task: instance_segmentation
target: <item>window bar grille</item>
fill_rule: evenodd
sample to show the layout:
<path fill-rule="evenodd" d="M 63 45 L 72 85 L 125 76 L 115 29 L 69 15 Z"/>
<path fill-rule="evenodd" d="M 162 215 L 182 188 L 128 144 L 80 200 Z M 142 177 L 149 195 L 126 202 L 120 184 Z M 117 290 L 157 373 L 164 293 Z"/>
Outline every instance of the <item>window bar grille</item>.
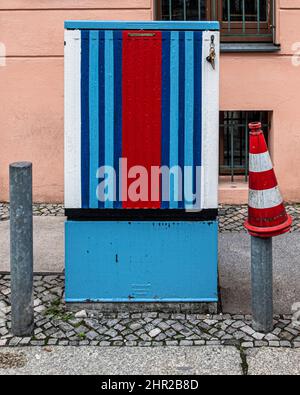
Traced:
<path fill-rule="evenodd" d="M 251 37 L 255 36 L 268 37 L 268 41 L 273 37 L 275 37 L 275 0 L 252 0 L 256 6 L 254 13 L 250 15 L 250 20 L 248 14 L 246 0 L 240 0 L 239 4 L 239 8 L 235 8 L 235 4 L 230 0 L 223 0 L 225 5 L 224 10 L 225 15 L 223 15 L 226 23 L 226 33 L 224 34 L 230 37 L 239 36 Z M 171 20 L 178 16 L 179 12 L 181 16 L 184 20 L 188 20 L 190 14 L 195 15 L 195 19 L 202 20 L 202 11 L 204 11 L 203 4 L 204 6 L 203 0 L 194 1 L 193 3 L 186 0 L 182 0 L 181 3 L 176 3 L 172 0 L 160 0 L 161 10 L 161 15 L 164 15 L 164 19 Z M 218 20 L 218 4 L 217 0 L 210 0 L 211 12 L 210 17 L 214 20 Z M 265 20 L 265 14 L 267 14 L 267 20 Z M 268 27 L 268 21 L 272 25 Z M 253 30 L 253 21 L 255 27 Z"/>
<path fill-rule="evenodd" d="M 260 0 L 257 0 L 257 32 L 259 35 L 260 31 Z"/>
<path fill-rule="evenodd" d="M 243 28 L 243 32 L 245 35 L 246 31 L 246 17 L 245 4 L 245 0 L 242 0 L 242 12 Z"/>
<path fill-rule="evenodd" d="M 245 179 L 246 183 L 248 181 L 249 171 L 249 150 L 249 142 L 248 125 L 249 121 L 248 120 L 248 112 L 246 112 L 245 123 Z"/>
<path fill-rule="evenodd" d="M 234 124 L 232 124 L 232 126 L 230 128 L 230 136 L 231 154 L 231 182 L 234 182 L 235 171 L 234 170 Z"/>
<path fill-rule="evenodd" d="M 224 149 L 226 153 L 226 157 L 224 165 L 221 165 L 221 175 L 229 174 L 231 178 L 231 182 L 235 182 L 236 175 L 242 175 L 248 183 L 249 175 L 249 123 L 253 117 L 252 113 L 247 111 L 236 114 L 234 112 L 229 111 L 225 113 L 225 120 L 219 125 L 223 129 Z M 270 126 L 269 122 L 265 119 L 265 112 L 260 112 L 255 116 L 255 120 L 261 122 L 265 133 L 266 141 Z M 223 169 L 225 173 L 222 172 Z"/>
<path fill-rule="evenodd" d="M 272 5 L 271 3 L 272 10 L 271 8 L 272 13 L 272 17 L 271 21 L 272 25 L 272 35 L 274 43 L 275 43 L 276 39 L 276 34 L 275 30 L 276 26 L 275 27 L 276 23 L 276 0 L 272 0 Z"/>
<path fill-rule="evenodd" d="M 231 30 L 231 0 L 227 0 L 228 16 L 228 31 L 230 34 Z"/>
<path fill-rule="evenodd" d="M 187 2 L 188 1 L 184 0 L 183 6 L 184 10 L 183 8 L 184 19 L 186 22 L 187 18 Z"/>
<path fill-rule="evenodd" d="M 213 11 L 212 18 L 213 20 L 217 20 L 216 7 L 216 0 L 212 0 L 212 4 L 213 8 L 212 6 Z"/>
<path fill-rule="evenodd" d="M 169 14 L 170 20 L 172 20 L 172 16 L 173 10 L 172 0 L 169 0 Z"/>

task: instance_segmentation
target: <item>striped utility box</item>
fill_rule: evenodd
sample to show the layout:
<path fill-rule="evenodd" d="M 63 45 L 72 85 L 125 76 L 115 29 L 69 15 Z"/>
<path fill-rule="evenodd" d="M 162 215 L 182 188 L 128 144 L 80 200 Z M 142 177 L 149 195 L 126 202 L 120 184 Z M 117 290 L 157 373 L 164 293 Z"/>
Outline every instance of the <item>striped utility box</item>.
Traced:
<path fill-rule="evenodd" d="M 65 24 L 65 201 L 67 221 L 66 226 L 66 301 L 73 302 L 216 302 L 218 298 L 217 285 L 218 237 L 217 215 L 218 163 L 219 61 L 219 25 L 213 22 L 119 22 L 69 21 Z"/>

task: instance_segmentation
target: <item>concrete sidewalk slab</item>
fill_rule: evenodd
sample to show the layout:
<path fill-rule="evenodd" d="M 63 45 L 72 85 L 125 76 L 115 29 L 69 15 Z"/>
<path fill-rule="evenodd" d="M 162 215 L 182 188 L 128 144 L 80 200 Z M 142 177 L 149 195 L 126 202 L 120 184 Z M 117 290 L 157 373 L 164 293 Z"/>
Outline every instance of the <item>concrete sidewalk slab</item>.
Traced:
<path fill-rule="evenodd" d="M 259 349 L 254 349 L 247 352 L 248 374 L 251 375 L 300 375 L 300 349 L 286 349 L 264 348 Z"/>
<path fill-rule="evenodd" d="M 34 272 L 46 272 L 61 273 L 64 268 L 64 227 L 65 217 L 52 217 L 34 217 Z M 0 221 L 0 272 L 9 272 L 10 270 L 9 225 L 9 221 Z"/>
<path fill-rule="evenodd" d="M 46 349 L 34 347 L 1 349 L 0 354 L 1 363 L 1 354 L 12 352 L 12 356 L 5 359 L 13 361 L 15 355 L 16 364 L 24 359 L 24 367 L 4 369 L 0 364 L 0 375 L 32 374 L 39 375 L 142 375 L 242 375 L 240 352 L 234 347 L 208 347 L 156 347 L 152 348 L 142 347 L 137 348 L 99 347 L 55 347 Z M 23 357 L 19 358 L 22 353 Z"/>
<path fill-rule="evenodd" d="M 233 314 L 251 314 L 251 277 L 250 254 L 250 236 L 243 232 L 227 232 L 219 234 L 219 258 L 220 278 L 223 312 L 227 312 Z M 291 314 L 292 305 L 297 302 L 300 302 L 300 232 L 295 232 L 289 234 L 274 238 L 273 248 L 274 254 L 274 304 L 276 314 Z"/>

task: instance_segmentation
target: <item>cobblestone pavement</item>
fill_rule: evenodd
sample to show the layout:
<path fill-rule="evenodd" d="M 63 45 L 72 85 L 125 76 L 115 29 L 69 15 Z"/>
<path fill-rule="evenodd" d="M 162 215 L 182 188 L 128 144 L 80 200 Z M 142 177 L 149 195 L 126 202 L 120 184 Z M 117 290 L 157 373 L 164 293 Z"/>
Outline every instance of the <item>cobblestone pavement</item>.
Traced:
<path fill-rule="evenodd" d="M 34 204 L 33 207 L 33 212 L 34 216 L 64 216 L 64 206 L 61 204 L 48 204 L 44 203 L 42 204 Z M 0 203 L 0 221 L 8 220 L 9 218 L 9 204 L 7 203 Z"/>
<path fill-rule="evenodd" d="M 300 348 L 300 329 L 293 324 L 291 316 L 275 316 L 275 328 L 272 334 L 265 335 L 254 332 L 251 326 L 251 316 L 245 316 L 217 315 L 211 316 L 192 314 L 171 314 L 158 312 L 103 314 L 98 311 L 84 311 L 77 313 L 68 312 L 62 300 L 64 291 L 64 279 L 62 275 L 40 276 L 35 276 L 34 282 L 35 290 L 34 301 L 35 319 L 36 327 L 32 338 L 22 338 L 12 337 L 10 333 L 11 324 L 10 319 L 10 275 L 0 275 L 0 347 L 9 346 L 45 346 L 56 345 L 65 346 L 69 345 L 130 346 L 178 346 L 225 345 L 248 349 L 267 346 L 272 347 Z"/>
<path fill-rule="evenodd" d="M 245 231 L 244 227 L 243 225 L 247 215 L 247 205 L 220 205 L 219 210 L 219 226 L 220 232 L 231 231 Z M 64 208 L 62 204 L 35 204 L 33 208 L 33 212 L 35 216 L 64 216 Z M 294 221 L 292 231 L 300 231 L 300 204 L 296 205 L 287 205 L 287 212 L 292 216 Z M 9 219 L 9 205 L 6 203 L 0 203 L 0 221 L 7 220 Z"/>

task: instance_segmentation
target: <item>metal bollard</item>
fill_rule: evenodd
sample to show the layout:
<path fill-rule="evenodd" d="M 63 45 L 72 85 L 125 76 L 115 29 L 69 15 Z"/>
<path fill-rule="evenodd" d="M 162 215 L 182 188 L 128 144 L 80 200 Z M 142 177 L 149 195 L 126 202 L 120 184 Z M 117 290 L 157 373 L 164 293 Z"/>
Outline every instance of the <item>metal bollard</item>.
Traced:
<path fill-rule="evenodd" d="M 245 222 L 245 227 L 251 236 L 252 295 L 253 321 L 253 327 L 257 332 L 267 333 L 273 331 L 273 278 L 272 255 L 272 238 L 288 232 L 291 228 L 292 222 L 291 216 L 287 214 L 284 206 L 283 199 L 279 191 L 276 177 L 260 122 L 249 123 L 250 133 L 249 145 L 250 149 L 249 166 L 249 197 L 248 218 Z"/>
<path fill-rule="evenodd" d="M 14 163 L 10 165 L 10 242 L 11 250 L 10 254 L 11 264 L 11 304 L 12 326 L 12 334 L 16 336 L 32 336 L 34 325 L 33 298 L 33 229 L 32 206 L 32 164 L 27 162 L 21 162 L 19 163 Z"/>
<path fill-rule="evenodd" d="M 253 329 L 258 332 L 263 333 L 267 333 L 272 332 L 274 328 L 273 321 L 273 278 L 272 247 L 272 238 L 262 238 L 251 236 L 251 260 L 252 282 L 252 300 L 253 322 Z"/>

